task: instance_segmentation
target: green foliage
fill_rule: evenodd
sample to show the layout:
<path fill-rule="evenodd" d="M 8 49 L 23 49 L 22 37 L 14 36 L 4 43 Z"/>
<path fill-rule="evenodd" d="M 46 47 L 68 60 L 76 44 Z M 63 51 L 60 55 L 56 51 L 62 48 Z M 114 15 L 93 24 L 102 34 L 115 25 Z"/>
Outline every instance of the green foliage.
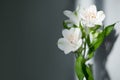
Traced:
<path fill-rule="evenodd" d="M 92 68 L 89 66 L 84 65 L 85 70 L 83 71 L 85 71 L 87 75 L 85 76 L 86 78 L 86 80 L 94 80 L 93 77 Z"/>
<path fill-rule="evenodd" d="M 83 80 L 84 76 L 84 74 L 82 68 L 83 63 L 84 59 L 82 56 L 78 56 L 80 57 L 76 58 L 75 66 L 75 70 L 79 80 Z"/>
<path fill-rule="evenodd" d="M 91 44 L 90 40 L 90 36 L 88 34 L 86 40 L 86 41 L 88 45 L 89 48 L 91 46 L 90 42 Z"/>
<path fill-rule="evenodd" d="M 116 23 L 113 24 L 105 27 L 104 31 L 105 37 L 109 35 L 113 29 Z"/>
<path fill-rule="evenodd" d="M 89 67 L 85 65 L 86 59 L 85 59 L 81 56 L 79 56 L 76 60 L 75 67 L 76 73 L 78 77 L 79 80 L 83 80 L 84 76 L 86 79 L 87 80 L 93 80 L 93 78 L 92 71 L 90 65 Z"/>
<path fill-rule="evenodd" d="M 97 37 L 96 36 L 96 40 L 95 38 L 91 44 L 92 49 L 93 47 L 93 51 L 94 51 L 100 46 L 104 39 L 104 32 L 100 32 L 102 33 L 99 33 Z"/>
<path fill-rule="evenodd" d="M 115 25 L 115 23 L 106 27 L 105 28 L 102 32 L 101 31 L 95 39 L 94 39 L 90 45 L 88 53 L 88 57 L 91 58 L 92 58 L 94 54 L 94 50 L 95 52 L 98 47 L 99 49 L 99 47 L 102 43 L 103 42 L 105 37 L 109 35 L 113 29 Z"/>

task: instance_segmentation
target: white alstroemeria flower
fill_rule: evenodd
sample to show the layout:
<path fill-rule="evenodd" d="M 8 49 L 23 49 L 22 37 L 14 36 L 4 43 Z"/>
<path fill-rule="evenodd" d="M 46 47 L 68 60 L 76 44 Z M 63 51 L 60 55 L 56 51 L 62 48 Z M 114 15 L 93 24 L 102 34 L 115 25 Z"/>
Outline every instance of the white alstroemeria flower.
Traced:
<path fill-rule="evenodd" d="M 102 11 L 98 11 L 98 13 L 95 5 L 91 5 L 90 7 L 81 11 L 81 17 L 82 21 L 81 21 L 83 25 L 87 26 L 88 27 L 94 27 L 96 25 L 102 25 L 102 21 L 104 20 L 105 16 L 104 12 Z"/>
<path fill-rule="evenodd" d="M 60 38 L 58 41 L 58 48 L 62 50 L 62 52 L 63 50 L 65 54 L 67 54 L 73 51 L 73 52 L 77 50 L 81 45 L 82 43 L 82 39 L 81 38 L 82 34 L 79 28 L 71 28 L 70 30 L 66 29 L 65 28 L 62 32 L 63 36 L 63 38 Z"/>
<path fill-rule="evenodd" d="M 81 19 L 79 13 L 80 15 L 79 11 L 80 12 L 77 7 L 77 10 L 72 12 L 73 11 L 66 10 L 63 12 L 65 16 L 66 16 L 70 19 L 64 21 L 67 23 L 70 23 L 70 25 L 76 24 L 74 25 L 79 26 L 79 23 Z"/>

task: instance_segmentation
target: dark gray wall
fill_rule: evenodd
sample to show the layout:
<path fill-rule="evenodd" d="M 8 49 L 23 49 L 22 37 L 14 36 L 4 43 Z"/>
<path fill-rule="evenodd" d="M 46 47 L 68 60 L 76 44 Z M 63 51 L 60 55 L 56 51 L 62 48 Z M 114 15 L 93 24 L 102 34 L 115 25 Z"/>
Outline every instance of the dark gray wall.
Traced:
<path fill-rule="evenodd" d="M 68 9 L 73 9 L 74 5 L 74 0 L 4 0 L 0 2 L 0 32 L 1 36 L 0 41 L 1 48 L 0 53 L 1 69 L 0 74 L 1 72 L 0 80 L 74 80 L 74 59 L 72 54 L 66 55 L 61 51 L 58 49 L 56 44 L 59 37 L 60 38 L 61 37 L 62 23 L 64 19 L 63 10 Z"/>

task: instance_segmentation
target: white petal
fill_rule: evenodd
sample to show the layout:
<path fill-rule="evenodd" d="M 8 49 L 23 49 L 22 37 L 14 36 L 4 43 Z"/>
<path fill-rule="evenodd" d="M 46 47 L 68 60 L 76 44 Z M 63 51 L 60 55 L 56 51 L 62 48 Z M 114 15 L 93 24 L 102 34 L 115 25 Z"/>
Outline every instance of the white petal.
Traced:
<path fill-rule="evenodd" d="M 62 32 L 63 37 L 69 40 L 69 39 L 71 36 L 72 34 L 74 36 L 77 41 L 78 41 L 78 40 L 82 35 L 82 34 L 79 28 L 71 28 L 70 30 L 66 29 L 65 28 Z"/>
<path fill-rule="evenodd" d="M 78 26 L 79 26 L 79 17 L 75 15 L 75 13 L 68 10 L 66 10 L 63 12 L 64 14 L 65 15 L 69 18 L 72 23 Z"/>
<path fill-rule="evenodd" d="M 87 10 L 88 12 L 97 13 L 97 10 L 95 5 L 91 5 Z"/>
<path fill-rule="evenodd" d="M 65 23 L 71 23 L 71 20 L 67 19 L 69 20 L 65 20 Z"/>
<path fill-rule="evenodd" d="M 95 24 L 100 25 L 102 25 L 102 21 L 104 20 L 105 16 L 104 12 L 102 11 L 98 11 L 97 16 L 95 23 Z"/>
<path fill-rule="evenodd" d="M 79 47 L 80 49 L 80 47 L 82 43 L 82 39 L 78 39 L 80 40 L 77 42 L 76 48 L 72 51 L 76 51 Z"/>
<path fill-rule="evenodd" d="M 73 35 L 78 41 L 79 37 L 83 34 L 81 33 L 79 28 L 71 28 L 70 31 L 71 35 Z"/>
<path fill-rule="evenodd" d="M 69 18 L 72 16 L 73 16 L 73 12 L 68 10 L 66 10 L 62 13 L 65 15 Z"/>
<path fill-rule="evenodd" d="M 78 6 L 77 6 L 75 11 L 79 12 L 81 9 L 79 4 Z"/>
<path fill-rule="evenodd" d="M 89 22 L 85 24 L 87 25 L 85 26 L 90 27 L 94 27 L 96 25 L 94 23 L 96 22 Z"/>
<path fill-rule="evenodd" d="M 97 13 L 97 10 L 95 5 L 91 5 L 90 7 L 84 10 L 82 10 L 81 14 L 82 22 L 85 26 L 90 27 L 94 27 L 95 23 L 95 21 L 96 19 L 89 16 L 93 16 L 96 17 Z"/>
<path fill-rule="evenodd" d="M 69 39 L 69 38 L 72 33 L 72 31 L 70 31 L 72 28 L 70 30 L 66 29 L 65 28 L 62 32 L 63 37 L 67 39 Z"/>
<path fill-rule="evenodd" d="M 77 26 L 79 26 L 79 21 L 80 21 L 78 16 L 74 15 L 70 17 L 70 19 L 73 23 L 74 24 Z"/>
<path fill-rule="evenodd" d="M 82 8 L 79 12 L 79 16 L 82 18 L 84 18 L 85 11 L 86 10 Z"/>
<path fill-rule="evenodd" d="M 82 43 L 82 39 L 79 39 L 78 44 L 80 47 Z"/>
<path fill-rule="evenodd" d="M 73 27 L 73 22 L 70 20 L 65 20 L 65 23 L 67 23 L 67 26 L 70 27 L 68 28 Z"/>
<path fill-rule="evenodd" d="M 104 12 L 102 11 L 98 11 L 97 16 L 98 23 L 100 20 L 102 22 L 104 20 L 105 16 Z"/>
<path fill-rule="evenodd" d="M 81 18 L 81 14 L 82 10 L 79 5 L 76 10 L 77 16 L 80 22 Z"/>
<path fill-rule="evenodd" d="M 74 12 L 67 10 L 66 10 L 63 12 L 64 14 L 65 15 L 69 18 L 71 18 L 69 19 L 73 21 L 76 20 L 76 14 L 75 16 Z"/>
<path fill-rule="evenodd" d="M 82 35 L 82 34 L 79 28 L 75 28 L 74 35 L 75 36 L 77 41 L 79 40 L 79 39 Z"/>
<path fill-rule="evenodd" d="M 68 19 L 69 20 L 65 20 L 65 23 L 72 23 L 72 21 Z"/>
<path fill-rule="evenodd" d="M 78 21 L 77 19 L 72 22 L 77 26 L 79 26 L 79 19 Z"/>
<path fill-rule="evenodd" d="M 99 21 L 99 20 L 94 23 L 97 25 L 102 25 L 102 21 Z"/>
<path fill-rule="evenodd" d="M 93 37 L 92 33 L 89 33 L 90 41 L 92 42 L 93 41 Z"/>
<path fill-rule="evenodd" d="M 58 41 L 58 48 L 62 50 L 62 52 L 63 50 L 65 54 L 66 54 L 70 53 L 73 49 L 70 44 L 69 41 L 64 38 L 60 38 Z"/>

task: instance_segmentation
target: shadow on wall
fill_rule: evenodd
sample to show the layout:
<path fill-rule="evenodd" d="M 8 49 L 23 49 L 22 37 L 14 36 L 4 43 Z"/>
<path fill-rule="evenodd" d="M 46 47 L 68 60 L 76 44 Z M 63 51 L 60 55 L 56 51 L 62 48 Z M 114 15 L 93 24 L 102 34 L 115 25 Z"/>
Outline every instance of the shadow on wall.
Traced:
<path fill-rule="evenodd" d="M 95 69 L 94 73 L 95 77 L 95 80 L 110 80 L 110 77 L 105 67 L 107 60 L 107 58 L 110 54 L 114 45 L 114 44 L 118 37 L 118 35 L 116 35 L 116 30 L 113 30 L 110 34 L 110 35 L 105 38 L 103 43 L 102 44 L 97 50 L 95 54 L 94 60 L 95 62 L 95 68 L 93 69 Z"/>

